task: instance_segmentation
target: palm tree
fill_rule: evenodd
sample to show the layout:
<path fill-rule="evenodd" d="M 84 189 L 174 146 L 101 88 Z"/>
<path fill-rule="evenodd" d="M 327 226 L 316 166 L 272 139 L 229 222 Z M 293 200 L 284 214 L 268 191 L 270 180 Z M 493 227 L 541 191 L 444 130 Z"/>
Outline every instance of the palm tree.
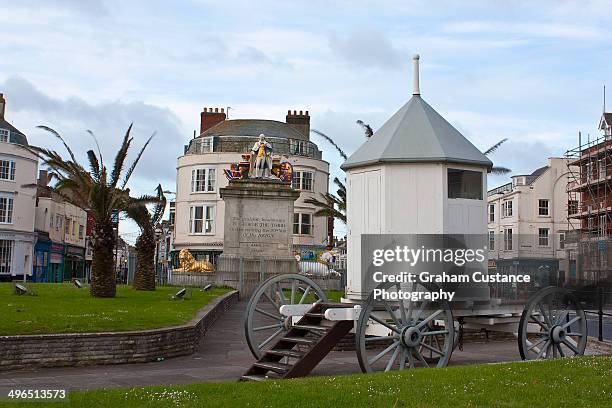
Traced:
<path fill-rule="evenodd" d="M 156 189 L 157 194 L 155 206 L 152 214 L 144 203 L 132 206 L 128 206 L 125 211 L 129 218 L 136 222 L 142 232 L 135 242 L 136 253 L 136 261 L 133 285 L 134 289 L 151 291 L 155 290 L 156 282 L 156 274 L 154 258 L 156 246 L 155 227 L 162 220 L 166 205 L 166 200 L 160 183 Z"/>
<path fill-rule="evenodd" d="M 96 139 L 92 132 L 88 131 L 98 146 L 98 154 L 92 150 L 87 151 L 89 166 L 89 172 L 78 162 L 73 152 L 60 134 L 51 128 L 44 126 L 38 127 L 57 137 L 65 147 L 69 155 L 67 160 L 55 151 L 49 149 L 33 146 L 29 147 L 51 171 L 51 175 L 58 181 L 51 189 L 61 197 L 83 208 L 91 211 L 94 219 L 92 242 L 93 255 L 90 294 L 95 297 L 114 297 L 116 293 L 116 279 L 114 271 L 113 252 L 117 239 L 112 219 L 113 212 L 120 211 L 156 201 L 154 197 L 145 196 L 138 198 L 130 197 L 129 192 L 125 187 L 142 155 L 153 136 L 148 139 L 127 171 L 123 172 L 127 155 L 133 138 L 129 136 L 133 125 L 129 126 L 114 160 L 112 171 L 109 173 L 105 165 Z"/>

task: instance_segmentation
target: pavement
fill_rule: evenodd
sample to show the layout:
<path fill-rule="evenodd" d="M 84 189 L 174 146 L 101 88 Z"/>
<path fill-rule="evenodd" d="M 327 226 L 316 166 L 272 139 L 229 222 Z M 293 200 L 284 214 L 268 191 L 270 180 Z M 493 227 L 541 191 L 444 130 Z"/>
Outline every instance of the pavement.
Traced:
<path fill-rule="evenodd" d="M 18 387 L 22 389 L 35 388 L 78 390 L 155 385 L 170 385 L 209 382 L 237 381 L 254 361 L 246 343 L 243 327 L 243 316 L 247 305 L 241 301 L 216 322 L 203 339 L 197 352 L 189 356 L 174 358 L 159 362 L 132 364 L 80 367 L 50 368 L 0 372 L 0 391 Z M 503 362 L 520 360 L 517 341 L 489 341 L 477 343 L 465 343 L 463 351 L 457 350 L 452 355 L 450 365 Z M 315 369 L 311 375 L 331 375 L 361 373 L 354 351 L 333 351 Z"/>

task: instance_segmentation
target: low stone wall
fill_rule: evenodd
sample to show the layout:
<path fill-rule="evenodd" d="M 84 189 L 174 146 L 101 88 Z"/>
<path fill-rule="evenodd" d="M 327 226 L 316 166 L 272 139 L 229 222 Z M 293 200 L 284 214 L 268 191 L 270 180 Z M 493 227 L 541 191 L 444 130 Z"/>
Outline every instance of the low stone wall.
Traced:
<path fill-rule="evenodd" d="M 78 366 L 100 364 L 115 364 L 147 362 L 173 357 L 192 354 L 196 350 L 201 339 L 217 319 L 238 302 L 238 291 L 231 291 L 210 302 L 186 325 L 141 331 L 119 332 L 6 336 L 0 336 L 0 371 L 16 369 L 43 367 Z"/>

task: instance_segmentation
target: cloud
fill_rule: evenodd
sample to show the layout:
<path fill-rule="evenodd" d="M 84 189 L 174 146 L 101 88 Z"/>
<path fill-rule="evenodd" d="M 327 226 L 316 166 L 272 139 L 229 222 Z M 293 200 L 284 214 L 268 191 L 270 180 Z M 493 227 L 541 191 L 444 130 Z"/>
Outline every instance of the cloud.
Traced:
<path fill-rule="evenodd" d="M 188 139 L 177 116 L 168 109 L 138 101 L 128 102 L 117 101 L 92 104 L 83 99 L 74 96 L 63 99 L 55 98 L 44 93 L 27 80 L 19 77 L 9 77 L 0 87 L 7 99 L 7 118 L 27 136 L 30 144 L 54 148 L 63 154 L 63 150 L 56 140 L 47 133 L 35 127 L 39 125 L 48 125 L 64 135 L 73 150 L 80 155 L 82 161 L 86 163 L 85 152 L 94 147 L 94 142 L 85 131 L 89 129 L 95 134 L 101 146 L 102 154 L 110 167 L 121 138 L 130 124 L 134 122 L 133 141 L 132 159 L 149 136 L 156 131 L 156 136 L 143 156 L 132 179 L 132 189 L 138 193 L 149 192 L 160 182 L 173 191 L 176 174 L 176 159 L 182 151 L 182 146 Z"/>
<path fill-rule="evenodd" d="M 346 62 L 364 67 L 395 68 L 401 66 L 402 56 L 406 54 L 399 50 L 381 33 L 377 31 L 367 30 L 356 31 L 344 38 L 332 33 L 328 38 L 331 51 Z"/>
<path fill-rule="evenodd" d="M 443 26 L 443 31 L 458 34 L 489 34 L 493 33 L 498 34 L 512 35 L 514 37 L 541 37 L 561 39 L 588 40 L 604 38 L 605 33 L 597 28 L 580 25 L 563 23 L 547 22 L 528 23 L 516 22 L 486 21 L 464 21 L 460 22 L 452 22 Z"/>

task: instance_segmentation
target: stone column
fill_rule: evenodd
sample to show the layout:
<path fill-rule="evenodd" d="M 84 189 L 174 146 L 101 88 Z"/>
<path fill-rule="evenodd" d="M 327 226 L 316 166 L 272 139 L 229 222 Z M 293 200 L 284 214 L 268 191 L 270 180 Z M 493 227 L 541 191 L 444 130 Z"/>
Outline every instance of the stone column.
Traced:
<path fill-rule="evenodd" d="M 229 187 L 219 189 L 221 197 L 225 202 L 224 241 L 223 252 L 217 262 L 217 284 L 239 289 L 241 297 L 250 295 L 261 279 L 278 274 L 297 273 L 297 262 L 292 251 L 294 202 L 299 196 L 299 192 L 292 189 L 290 185 L 277 180 L 260 179 L 230 180 Z"/>

